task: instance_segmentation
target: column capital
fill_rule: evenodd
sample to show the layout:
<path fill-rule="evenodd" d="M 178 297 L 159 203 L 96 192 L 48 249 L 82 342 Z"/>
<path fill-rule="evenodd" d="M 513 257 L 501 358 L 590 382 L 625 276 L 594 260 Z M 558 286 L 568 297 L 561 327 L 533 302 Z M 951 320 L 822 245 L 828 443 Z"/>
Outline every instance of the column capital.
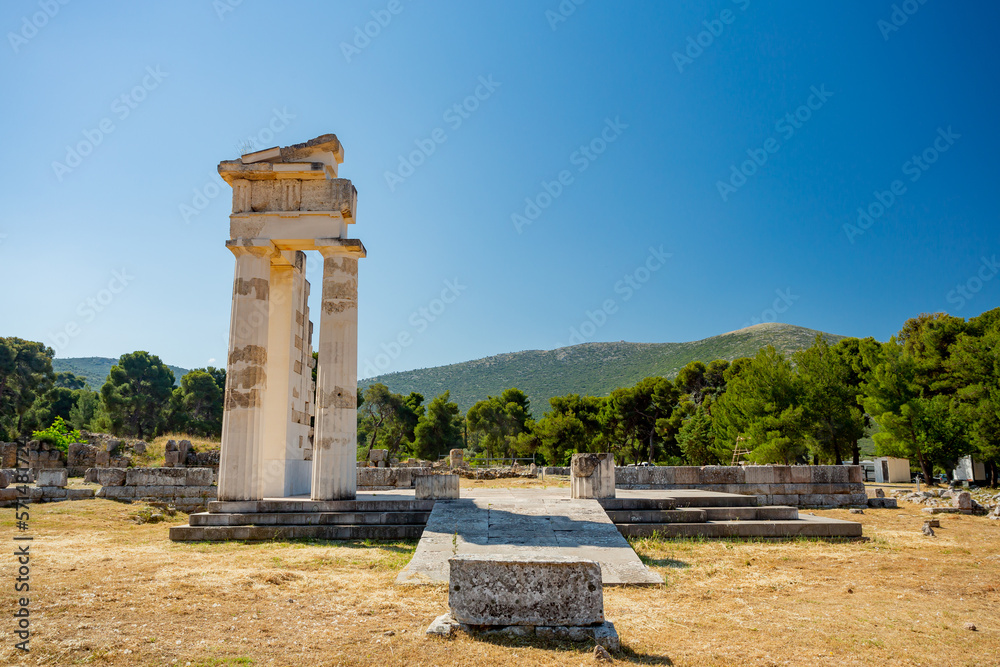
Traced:
<path fill-rule="evenodd" d="M 366 257 L 366 250 L 362 242 L 358 239 L 332 238 L 319 238 L 315 240 L 316 251 L 317 249 L 324 258 L 337 257 L 352 257 L 358 259 Z"/>
<path fill-rule="evenodd" d="M 262 257 L 269 256 L 276 251 L 274 244 L 268 239 L 239 238 L 226 240 L 226 247 L 237 257 L 249 254 L 258 257 Z"/>

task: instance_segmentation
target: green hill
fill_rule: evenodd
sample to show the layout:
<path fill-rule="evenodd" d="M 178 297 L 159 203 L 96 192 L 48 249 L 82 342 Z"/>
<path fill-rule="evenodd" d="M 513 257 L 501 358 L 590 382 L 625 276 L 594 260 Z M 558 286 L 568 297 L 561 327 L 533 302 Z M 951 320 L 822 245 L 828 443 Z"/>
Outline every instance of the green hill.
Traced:
<path fill-rule="evenodd" d="M 528 394 L 537 418 L 547 409 L 549 397 L 574 393 L 602 396 L 621 386 L 629 386 L 648 376 L 674 376 L 687 363 L 697 360 L 707 363 L 715 359 L 731 359 L 754 355 L 760 348 L 770 345 L 785 353 L 809 347 L 819 333 L 832 343 L 845 337 L 785 324 L 766 323 L 697 341 L 682 343 L 588 343 L 546 351 L 534 350 L 502 354 L 457 364 L 381 375 L 360 381 L 362 387 L 380 381 L 397 393 L 420 392 L 428 400 L 448 389 L 463 412 L 476 402 L 510 387 L 518 387 Z"/>
<path fill-rule="evenodd" d="M 59 358 L 53 359 L 53 371 L 58 372 L 70 372 L 85 379 L 89 388 L 97 392 L 106 380 L 112 366 L 117 363 L 118 359 L 98 357 L 85 357 L 83 358 Z M 169 369 L 175 374 L 175 384 L 179 384 L 180 378 L 189 370 L 167 364 Z"/>

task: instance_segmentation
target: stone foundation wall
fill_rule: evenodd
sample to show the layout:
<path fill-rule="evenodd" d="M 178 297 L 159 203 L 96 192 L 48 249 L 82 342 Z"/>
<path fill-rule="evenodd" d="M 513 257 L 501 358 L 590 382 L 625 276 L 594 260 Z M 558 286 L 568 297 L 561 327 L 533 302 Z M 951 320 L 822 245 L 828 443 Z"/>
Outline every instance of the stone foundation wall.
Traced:
<path fill-rule="evenodd" d="M 173 505 L 180 511 L 189 512 L 206 509 L 208 502 L 216 500 L 218 493 L 213 470 L 209 468 L 165 468 L 92 468 L 87 471 L 85 481 L 98 484 L 102 487 L 97 493 L 97 497 L 130 502 L 134 501 L 163 502 Z"/>
<path fill-rule="evenodd" d="M 384 490 L 398 488 L 414 488 L 416 477 L 434 474 L 433 470 L 429 467 L 358 467 L 357 472 L 357 486 L 359 491 Z"/>
<path fill-rule="evenodd" d="M 862 467 L 850 465 L 834 466 L 768 466 L 684 466 L 616 467 L 616 487 L 626 489 L 695 489 L 758 496 L 761 505 L 788 505 L 803 508 L 826 508 L 830 507 L 867 506 Z"/>

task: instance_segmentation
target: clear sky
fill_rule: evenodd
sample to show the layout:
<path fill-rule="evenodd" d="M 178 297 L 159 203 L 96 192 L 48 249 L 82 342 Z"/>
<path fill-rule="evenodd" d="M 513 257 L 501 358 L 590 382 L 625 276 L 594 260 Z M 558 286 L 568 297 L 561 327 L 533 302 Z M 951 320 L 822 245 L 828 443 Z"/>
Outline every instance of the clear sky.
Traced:
<path fill-rule="evenodd" d="M 110 356 L 144 348 L 179 367 L 225 364 L 234 259 L 225 246 L 232 192 L 216 174 L 218 161 L 237 158 L 243 146 L 287 145 L 334 132 L 346 147 L 340 175 L 353 181 L 359 195 L 356 235 L 369 250 L 360 270 L 359 375 L 439 365 L 522 349 L 547 349 L 582 341 L 692 341 L 769 319 L 841 334 L 886 339 L 917 313 L 943 310 L 967 318 L 998 305 L 998 82 L 1000 5 L 994 2 L 758 2 L 460 1 L 286 2 L 215 0 L 123 3 L 46 0 L 6 0 L 0 7 L 4 211 L 0 221 L 0 335 L 46 341 L 61 357 Z M 319 262 L 310 255 L 314 303 L 319 294 Z"/>

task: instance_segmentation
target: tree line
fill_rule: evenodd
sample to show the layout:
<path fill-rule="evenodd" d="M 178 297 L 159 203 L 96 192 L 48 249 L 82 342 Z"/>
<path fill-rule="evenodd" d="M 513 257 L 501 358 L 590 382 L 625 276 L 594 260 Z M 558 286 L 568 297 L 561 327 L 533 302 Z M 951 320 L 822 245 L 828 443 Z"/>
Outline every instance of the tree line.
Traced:
<path fill-rule="evenodd" d="M 752 357 L 689 363 L 672 379 L 652 376 L 602 397 L 571 394 L 549 398 L 547 410 L 536 420 L 527 394 L 514 387 L 475 403 L 463 416 L 447 390 L 427 403 L 421 393 L 397 394 L 381 383 L 358 391 L 358 456 L 365 459 L 372 448 L 388 449 L 392 457 L 439 458 L 455 447 L 485 458 L 532 457 L 540 463 L 564 466 L 575 452 L 611 451 L 621 461 L 684 465 L 729 464 L 736 458 L 758 463 L 859 463 L 861 439 L 872 436 L 878 454 L 908 458 L 927 477 L 953 468 L 959 457 L 971 454 L 985 465 L 995 485 L 1000 467 L 1000 307 L 968 320 L 941 313 L 920 315 L 907 321 L 897 335 L 884 344 L 872 338 L 847 338 L 831 345 L 819 335 L 811 347 L 786 356 L 768 346 Z M 173 373 L 154 355 L 138 351 L 121 357 L 99 392 L 88 391 L 76 376 L 52 373 L 52 350 L 37 342 L 0 338 L 0 439 L 9 439 L 47 427 L 59 416 L 71 427 L 148 438 L 168 430 L 214 437 L 220 436 L 226 371 L 209 367 L 190 371 L 175 388 Z"/>
<path fill-rule="evenodd" d="M 445 393 L 435 399 L 435 416 L 423 416 L 420 394 L 399 395 L 376 383 L 363 394 L 366 407 L 359 416 L 359 444 L 430 458 L 462 445 L 470 454 L 493 458 L 534 456 L 540 463 L 565 466 L 574 452 L 612 451 L 620 461 L 689 465 L 730 464 L 735 458 L 756 463 L 860 463 L 860 441 L 871 435 L 877 454 L 908 458 L 926 478 L 952 470 L 961 456 L 971 455 L 985 464 L 990 481 L 996 485 L 1000 467 L 1000 307 L 967 321 L 944 313 L 923 314 L 906 322 L 898 334 L 883 344 L 872 338 L 845 338 L 832 345 L 819 335 L 811 347 L 786 356 L 768 346 L 752 357 L 689 363 L 672 379 L 648 376 L 631 387 L 617 388 L 605 397 L 570 395 L 551 397 L 546 412 L 535 420 L 527 394 L 514 387 L 475 403 L 463 418 Z M 438 433 L 448 433 L 449 441 L 420 438 L 417 430 L 422 420 L 435 423 Z M 449 430 L 442 427 L 449 415 L 453 422 Z"/>
<path fill-rule="evenodd" d="M 219 437 L 221 433 L 225 370 L 211 367 L 193 370 L 185 374 L 175 388 L 175 374 L 155 355 L 140 351 L 122 355 L 112 368 L 106 381 L 97 393 L 88 389 L 83 379 L 71 373 L 53 373 L 53 350 L 42 343 L 11 337 L 0 339 L 0 440 L 11 440 L 43 431 L 58 421 L 73 429 L 103 432 L 140 438 L 152 438 L 164 432 L 181 432 L 208 437 Z"/>

